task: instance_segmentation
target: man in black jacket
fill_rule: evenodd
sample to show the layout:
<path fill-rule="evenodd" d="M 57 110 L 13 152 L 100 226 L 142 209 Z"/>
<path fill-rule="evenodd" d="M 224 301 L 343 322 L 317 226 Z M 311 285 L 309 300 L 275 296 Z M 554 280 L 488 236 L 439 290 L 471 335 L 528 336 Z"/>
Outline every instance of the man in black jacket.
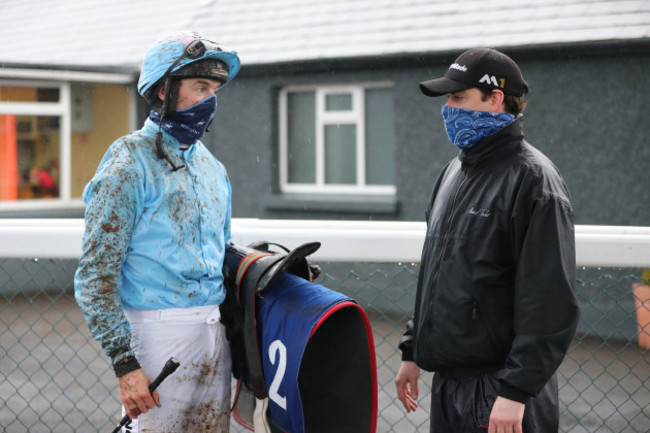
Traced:
<path fill-rule="evenodd" d="M 426 214 L 427 233 L 423 248 L 414 315 L 400 343 L 402 362 L 395 381 L 399 398 L 408 412 L 417 408 L 419 368 L 435 372 L 432 386 L 431 433 L 462 432 L 511 433 L 558 432 L 559 412 L 556 370 L 566 354 L 577 325 L 579 310 L 574 290 L 575 276 L 575 245 L 573 215 L 569 193 L 559 171 L 547 157 L 524 140 L 522 123 L 528 86 L 515 62 L 503 53 L 492 49 L 478 48 L 466 51 L 457 58 L 443 77 L 420 83 L 420 88 L 426 96 L 448 96 L 441 112 L 449 138 L 462 151 L 445 168 L 434 188 Z"/>

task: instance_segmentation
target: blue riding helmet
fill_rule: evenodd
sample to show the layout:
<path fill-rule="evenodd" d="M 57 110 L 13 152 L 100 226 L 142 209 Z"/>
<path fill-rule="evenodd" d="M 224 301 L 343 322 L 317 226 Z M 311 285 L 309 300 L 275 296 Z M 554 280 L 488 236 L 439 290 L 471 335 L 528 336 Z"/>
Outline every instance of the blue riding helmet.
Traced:
<path fill-rule="evenodd" d="M 231 51 L 208 39 L 202 33 L 185 31 L 170 35 L 160 40 L 149 50 L 144 59 L 138 84 L 138 93 L 148 101 L 157 84 L 162 84 L 162 80 L 171 76 L 184 76 L 179 70 L 195 62 L 210 59 L 214 59 L 224 63 L 227 69 L 227 74 L 214 78 L 223 81 L 221 89 L 236 76 L 240 67 L 240 61 L 235 51 Z"/>

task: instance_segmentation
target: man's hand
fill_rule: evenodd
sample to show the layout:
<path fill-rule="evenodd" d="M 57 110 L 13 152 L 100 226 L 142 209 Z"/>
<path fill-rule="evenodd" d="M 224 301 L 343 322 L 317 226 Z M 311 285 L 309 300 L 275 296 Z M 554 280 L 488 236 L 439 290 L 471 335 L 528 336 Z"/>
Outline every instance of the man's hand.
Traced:
<path fill-rule="evenodd" d="M 136 419 L 140 414 L 145 413 L 155 406 L 161 407 L 158 391 L 150 393 L 148 388 L 151 382 L 142 369 L 137 369 L 119 378 L 120 397 L 128 416 L 132 419 Z"/>
<path fill-rule="evenodd" d="M 408 361 L 402 361 L 398 372 L 395 381 L 397 389 L 397 394 L 399 399 L 403 404 L 407 412 L 415 411 L 418 406 L 417 402 L 418 394 L 418 382 L 420 373 L 420 369 L 414 362 Z"/>
<path fill-rule="evenodd" d="M 488 433 L 522 433 L 522 422 L 525 408 L 524 404 L 501 397 L 497 397 L 492 409 L 490 416 Z"/>

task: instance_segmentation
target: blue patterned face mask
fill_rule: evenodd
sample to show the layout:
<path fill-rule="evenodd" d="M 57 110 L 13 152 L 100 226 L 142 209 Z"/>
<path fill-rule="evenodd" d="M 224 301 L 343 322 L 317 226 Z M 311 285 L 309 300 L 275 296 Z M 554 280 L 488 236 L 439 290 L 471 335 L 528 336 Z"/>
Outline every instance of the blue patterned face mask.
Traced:
<path fill-rule="evenodd" d="M 496 113 L 481 111 L 454 108 L 443 105 L 441 110 L 443 119 L 450 142 L 461 149 L 468 149 L 473 147 L 482 139 L 495 133 L 513 121 L 516 117 L 512 114 L 506 113 Z"/>
<path fill-rule="evenodd" d="M 176 138 L 180 143 L 187 144 L 192 144 L 201 138 L 204 134 L 208 126 L 216 113 L 217 105 L 217 96 L 213 95 L 185 109 L 176 111 L 172 114 L 163 118 L 161 128 Z M 160 124 L 160 116 L 156 111 L 152 110 L 150 114 L 151 119 L 155 124 Z"/>

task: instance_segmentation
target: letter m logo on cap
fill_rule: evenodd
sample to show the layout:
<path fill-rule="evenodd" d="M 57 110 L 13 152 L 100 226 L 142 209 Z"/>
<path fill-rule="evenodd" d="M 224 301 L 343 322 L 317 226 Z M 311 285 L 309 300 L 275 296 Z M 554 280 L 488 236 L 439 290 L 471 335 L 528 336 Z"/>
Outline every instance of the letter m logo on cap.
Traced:
<path fill-rule="evenodd" d="M 499 78 L 497 82 L 497 77 L 486 74 L 479 80 L 479 83 L 485 83 L 489 85 L 494 85 L 495 87 L 504 88 L 505 86 L 505 78 Z"/>
<path fill-rule="evenodd" d="M 497 80 L 495 76 L 491 76 L 487 74 L 485 74 L 479 81 L 479 83 L 484 83 L 494 85 L 495 87 L 499 87 Z"/>

